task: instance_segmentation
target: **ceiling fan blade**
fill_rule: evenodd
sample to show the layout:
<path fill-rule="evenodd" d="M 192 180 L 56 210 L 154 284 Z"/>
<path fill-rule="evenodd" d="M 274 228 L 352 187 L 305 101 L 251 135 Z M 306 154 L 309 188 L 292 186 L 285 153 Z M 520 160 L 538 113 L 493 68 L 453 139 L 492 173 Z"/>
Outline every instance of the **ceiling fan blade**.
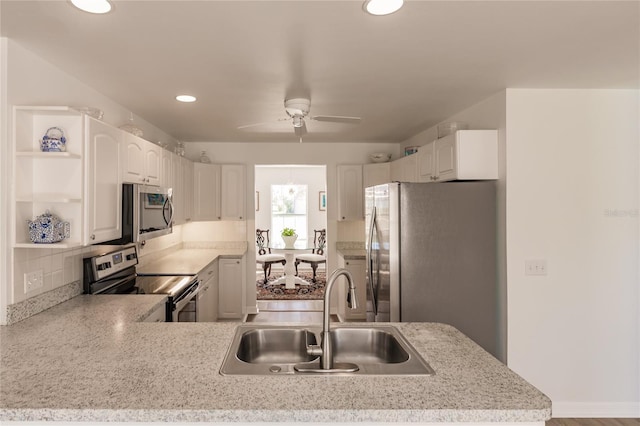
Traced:
<path fill-rule="evenodd" d="M 358 117 L 338 116 L 314 116 L 309 118 L 316 121 L 327 122 L 343 123 L 350 124 L 359 124 L 362 118 Z"/>
<path fill-rule="evenodd" d="M 259 126 L 263 125 L 272 124 L 271 122 L 263 122 L 259 123 L 255 123 L 246 125 L 238 126 L 237 129 L 242 129 Z"/>
<path fill-rule="evenodd" d="M 257 123 L 250 124 L 246 125 L 238 126 L 237 129 L 242 129 L 259 126 L 265 125 L 269 125 L 280 122 L 292 120 L 289 118 L 280 118 L 278 119 L 273 121 Z"/>
<path fill-rule="evenodd" d="M 301 127 L 294 127 L 294 131 L 295 135 L 301 138 L 307 133 L 306 123 L 303 121 Z"/>

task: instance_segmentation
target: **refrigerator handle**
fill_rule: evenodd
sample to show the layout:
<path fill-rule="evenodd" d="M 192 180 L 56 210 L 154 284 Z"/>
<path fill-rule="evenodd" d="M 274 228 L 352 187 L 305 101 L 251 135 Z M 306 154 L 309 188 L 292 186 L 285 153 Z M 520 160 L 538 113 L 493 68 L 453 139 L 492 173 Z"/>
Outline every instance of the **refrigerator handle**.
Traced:
<path fill-rule="evenodd" d="M 376 295 L 374 291 L 373 280 L 372 248 L 373 244 L 374 229 L 376 217 L 376 208 L 374 205 L 372 208 L 369 226 L 368 242 L 366 250 L 366 258 L 368 274 L 368 284 L 371 296 L 372 306 L 374 315 L 377 315 L 377 306 Z"/>

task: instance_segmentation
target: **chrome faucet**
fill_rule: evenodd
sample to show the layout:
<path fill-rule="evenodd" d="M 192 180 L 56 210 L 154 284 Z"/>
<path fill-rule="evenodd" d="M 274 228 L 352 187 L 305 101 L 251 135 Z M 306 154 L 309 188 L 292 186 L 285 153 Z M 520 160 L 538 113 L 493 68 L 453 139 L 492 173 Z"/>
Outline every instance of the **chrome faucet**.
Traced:
<path fill-rule="evenodd" d="M 334 271 L 329 278 L 325 287 L 323 313 L 323 329 L 321 337 L 321 345 L 312 345 L 308 346 L 307 351 L 309 355 L 313 355 L 320 356 L 320 368 L 303 369 L 295 367 L 297 371 L 318 372 L 352 372 L 358 370 L 358 365 L 347 363 L 333 363 L 333 352 L 330 331 L 330 303 L 331 291 L 338 277 L 344 275 L 348 283 L 348 295 L 347 299 L 348 307 L 355 310 L 357 306 L 356 288 L 351 273 L 346 269 L 342 268 Z"/>

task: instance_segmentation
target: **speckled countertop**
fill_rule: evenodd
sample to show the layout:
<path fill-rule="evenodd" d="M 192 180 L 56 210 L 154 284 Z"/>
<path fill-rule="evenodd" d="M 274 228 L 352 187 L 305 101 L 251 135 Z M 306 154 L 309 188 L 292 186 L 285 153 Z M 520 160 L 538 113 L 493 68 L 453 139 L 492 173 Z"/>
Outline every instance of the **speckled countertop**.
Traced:
<path fill-rule="evenodd" d="M 549 399 L 452 327 L 438 324 L 418 323 L 395 324 L 437 373 L 433 376 L 380 376 L 334 377 L 293 375 L 287 376 L 220 376 L 219 370 L 237 323 L 137 323 L 163 303 L 163 296 L 133 295 L 82 295 L 12 326 L 0 327 L 0 420 L 123 421 L 214 421 L 237 422 L 268 421 L 363 422 L 541 422 L 550 417 L 551 403 Z"/>
<path fill-rule="evenodd" d="M 246 248 L 204 249 L 181 249 L 169 255 L 137 267 L 137 272 L 141 274 L 196 274 L 206 267 L 212 262 L 219 257 L 242 257 L 246 252 Z"/>
<path fill-rule="evenodd" d="M 340 249 L 339 251 L 338 249 L 338 254 L 342 256 L 345 260 L 354 260 L 365 259 L 366 257 L 366 250 L 362 249 Z"/>

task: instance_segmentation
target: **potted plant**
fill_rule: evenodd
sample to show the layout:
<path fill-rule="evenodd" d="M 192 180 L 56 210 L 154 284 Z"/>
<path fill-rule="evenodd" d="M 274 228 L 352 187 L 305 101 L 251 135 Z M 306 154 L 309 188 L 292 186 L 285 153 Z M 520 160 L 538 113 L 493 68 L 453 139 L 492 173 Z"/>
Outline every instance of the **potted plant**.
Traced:
<path fill-rule="evenodd" d="M 293 228 L 286 228 L 286 227 L 281 231 L 281 236 L 285 244 L 285 248 L 293 248 L 294 244 L 298 237 Z"/>

